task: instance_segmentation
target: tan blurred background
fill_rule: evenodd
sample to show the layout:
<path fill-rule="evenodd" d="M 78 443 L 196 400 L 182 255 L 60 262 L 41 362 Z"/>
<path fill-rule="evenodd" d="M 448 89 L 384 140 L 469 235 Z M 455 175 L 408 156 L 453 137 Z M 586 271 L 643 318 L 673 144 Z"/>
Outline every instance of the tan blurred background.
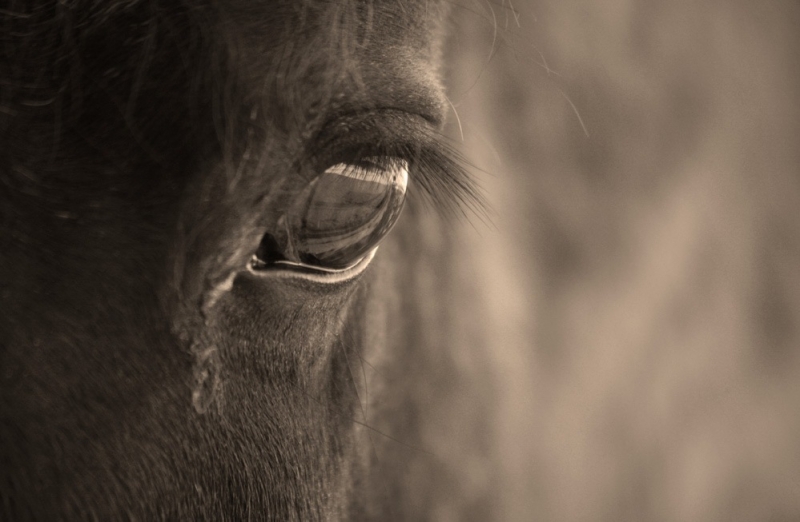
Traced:
<path fill-rule="evenodd" d="M 463 148 L 474 164 L 492 209 L 492 228 L 475 219 L 467 228 L 469 261 L 486 294 L 486 322 L 503 383 L 498 429 L 505 465 L 514 478 L 507 483 L 507 520 L 580 521 L 800 521 L 800 47 L 800 2 L 596 0 L 462 1 L 455 9 L 449 53 L 450 98 L 461 120 L 451 117 L 451 135 L 463 134 Z"/>

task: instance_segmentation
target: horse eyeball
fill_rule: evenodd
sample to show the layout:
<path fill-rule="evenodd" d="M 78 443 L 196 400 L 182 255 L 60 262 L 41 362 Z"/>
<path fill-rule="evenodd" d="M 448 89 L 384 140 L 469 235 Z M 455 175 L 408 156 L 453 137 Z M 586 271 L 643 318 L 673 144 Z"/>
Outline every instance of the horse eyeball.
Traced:
<path fill-rule="evenodd" d="M 408 162 L 399 158 L 387 157 L 370 157 L 355 163 L 339 163 L 328 168 L 299 192 L 286 212 L 278 221 L 278 235 L 282 240 L 276 242 L 271 234 L 266 234 L 270 248 L 266 248 L 263 241 L 257 257 L 261 262 L 288 265 L 300 264 L 329 271 L 343 270 L 352 266 L 378 245 L 396 223 L 404 204 L 408 180 Z"/>

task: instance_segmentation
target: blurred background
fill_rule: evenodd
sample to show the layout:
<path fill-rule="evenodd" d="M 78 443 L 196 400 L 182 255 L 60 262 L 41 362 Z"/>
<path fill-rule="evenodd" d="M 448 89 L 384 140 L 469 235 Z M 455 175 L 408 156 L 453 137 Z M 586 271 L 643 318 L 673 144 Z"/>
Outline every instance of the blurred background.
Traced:
<path fill-rule="evenodd" d="M 464 228 L 468 263 L 484 294 L 487 331 L 502 382 L 496 428 L 504 463 L 512 477 L 505 486 L 507 520 L 578 521 L 800 521 L 800 2 L 600 0 L 463 0 L 454 7 L 447 63 L 448 90 L 453 109 L 449 131 L 473 164 L 490 206 L 490 225 L 473 218 Z"/>

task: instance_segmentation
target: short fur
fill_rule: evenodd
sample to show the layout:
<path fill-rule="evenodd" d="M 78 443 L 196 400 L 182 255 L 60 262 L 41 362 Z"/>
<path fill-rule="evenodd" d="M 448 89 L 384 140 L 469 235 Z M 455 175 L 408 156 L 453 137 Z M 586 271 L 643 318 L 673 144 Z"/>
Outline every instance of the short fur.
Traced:
<path fill-rule="evenodd" d="M 492 519 L 488 489 L 464 485 L 464 469 L 480 459 L 487 414 L 452 440 L 464 442 L 462 460 L 428 451 L 431 418 L 444 411 L 430 406 L 460 396 L 478 408 L 490 400 L 491 389 L 469 388 L 446 341 L 452 317 L 445 302 L 431 300 L 450 293 L 451 280 L 440 273 L 447 264 L 448 240 L 435 215 L 412 205 L 367 272 L 355 281 L 329 286 L 253 275 L 245 269 L 259 242 L 270 206 L 278 203 L 274 188 L 312 163 L 314 137 L 335 114 L 385 108 L 413 112 L 440 126 L 444 107 L 438 69 L 443 6 L 428 0 L 271 2 L 150 0 L 104 1 L 18 1 L 0 12 L 3 38 L 0 70 L 0 327 L 2 382 L 0 441 L 0 512 L 5 520 L 292 520 L 423 519 L 449 515 L 463 521 Z"/>

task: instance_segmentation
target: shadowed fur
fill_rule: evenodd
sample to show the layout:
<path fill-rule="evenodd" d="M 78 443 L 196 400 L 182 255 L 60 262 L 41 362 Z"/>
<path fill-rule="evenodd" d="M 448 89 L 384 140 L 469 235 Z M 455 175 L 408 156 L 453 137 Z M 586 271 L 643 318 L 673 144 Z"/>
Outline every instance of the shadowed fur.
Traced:
<path fill-rule="evenodd" d="M 446 399 L 468 387 L 460 379 L 446 341 L 450 318 L 443 305 L 424 310 L 420 302 L 450 292 L 448 276 L 429 286 L 433 268 L 447 266 L 448 238 L 435 215 L 412 205 L 367 272 L 353 280 L 330 285 L 254 274 L 246 269 L 270 217 L 294 188 L 327 164 L 354 159 L 340 154 L 417 153 L 419 185 L 439 203 L 469 199 L 475 191 L 437 139 L 446 107 L 438 74 L 443 6 L 431 1 L 183 2 L 134 1 L 16 2 L 0 11 L 3 30 L 0 72 L 0 335 L 3 376 L 0 481 L 3 519 L 284 520 L 422 519 L 447 510 L 462 519 L 486 520 L 487 499 L 461 485 L 461 463 L 424 449 L 437 429 L 428 429 L 430 393 Z M 354 114 L 371 123 L 325 134 L 332 124 Z M 361 360 L 375 360 L 375 373 L 361 368 Z"/>

